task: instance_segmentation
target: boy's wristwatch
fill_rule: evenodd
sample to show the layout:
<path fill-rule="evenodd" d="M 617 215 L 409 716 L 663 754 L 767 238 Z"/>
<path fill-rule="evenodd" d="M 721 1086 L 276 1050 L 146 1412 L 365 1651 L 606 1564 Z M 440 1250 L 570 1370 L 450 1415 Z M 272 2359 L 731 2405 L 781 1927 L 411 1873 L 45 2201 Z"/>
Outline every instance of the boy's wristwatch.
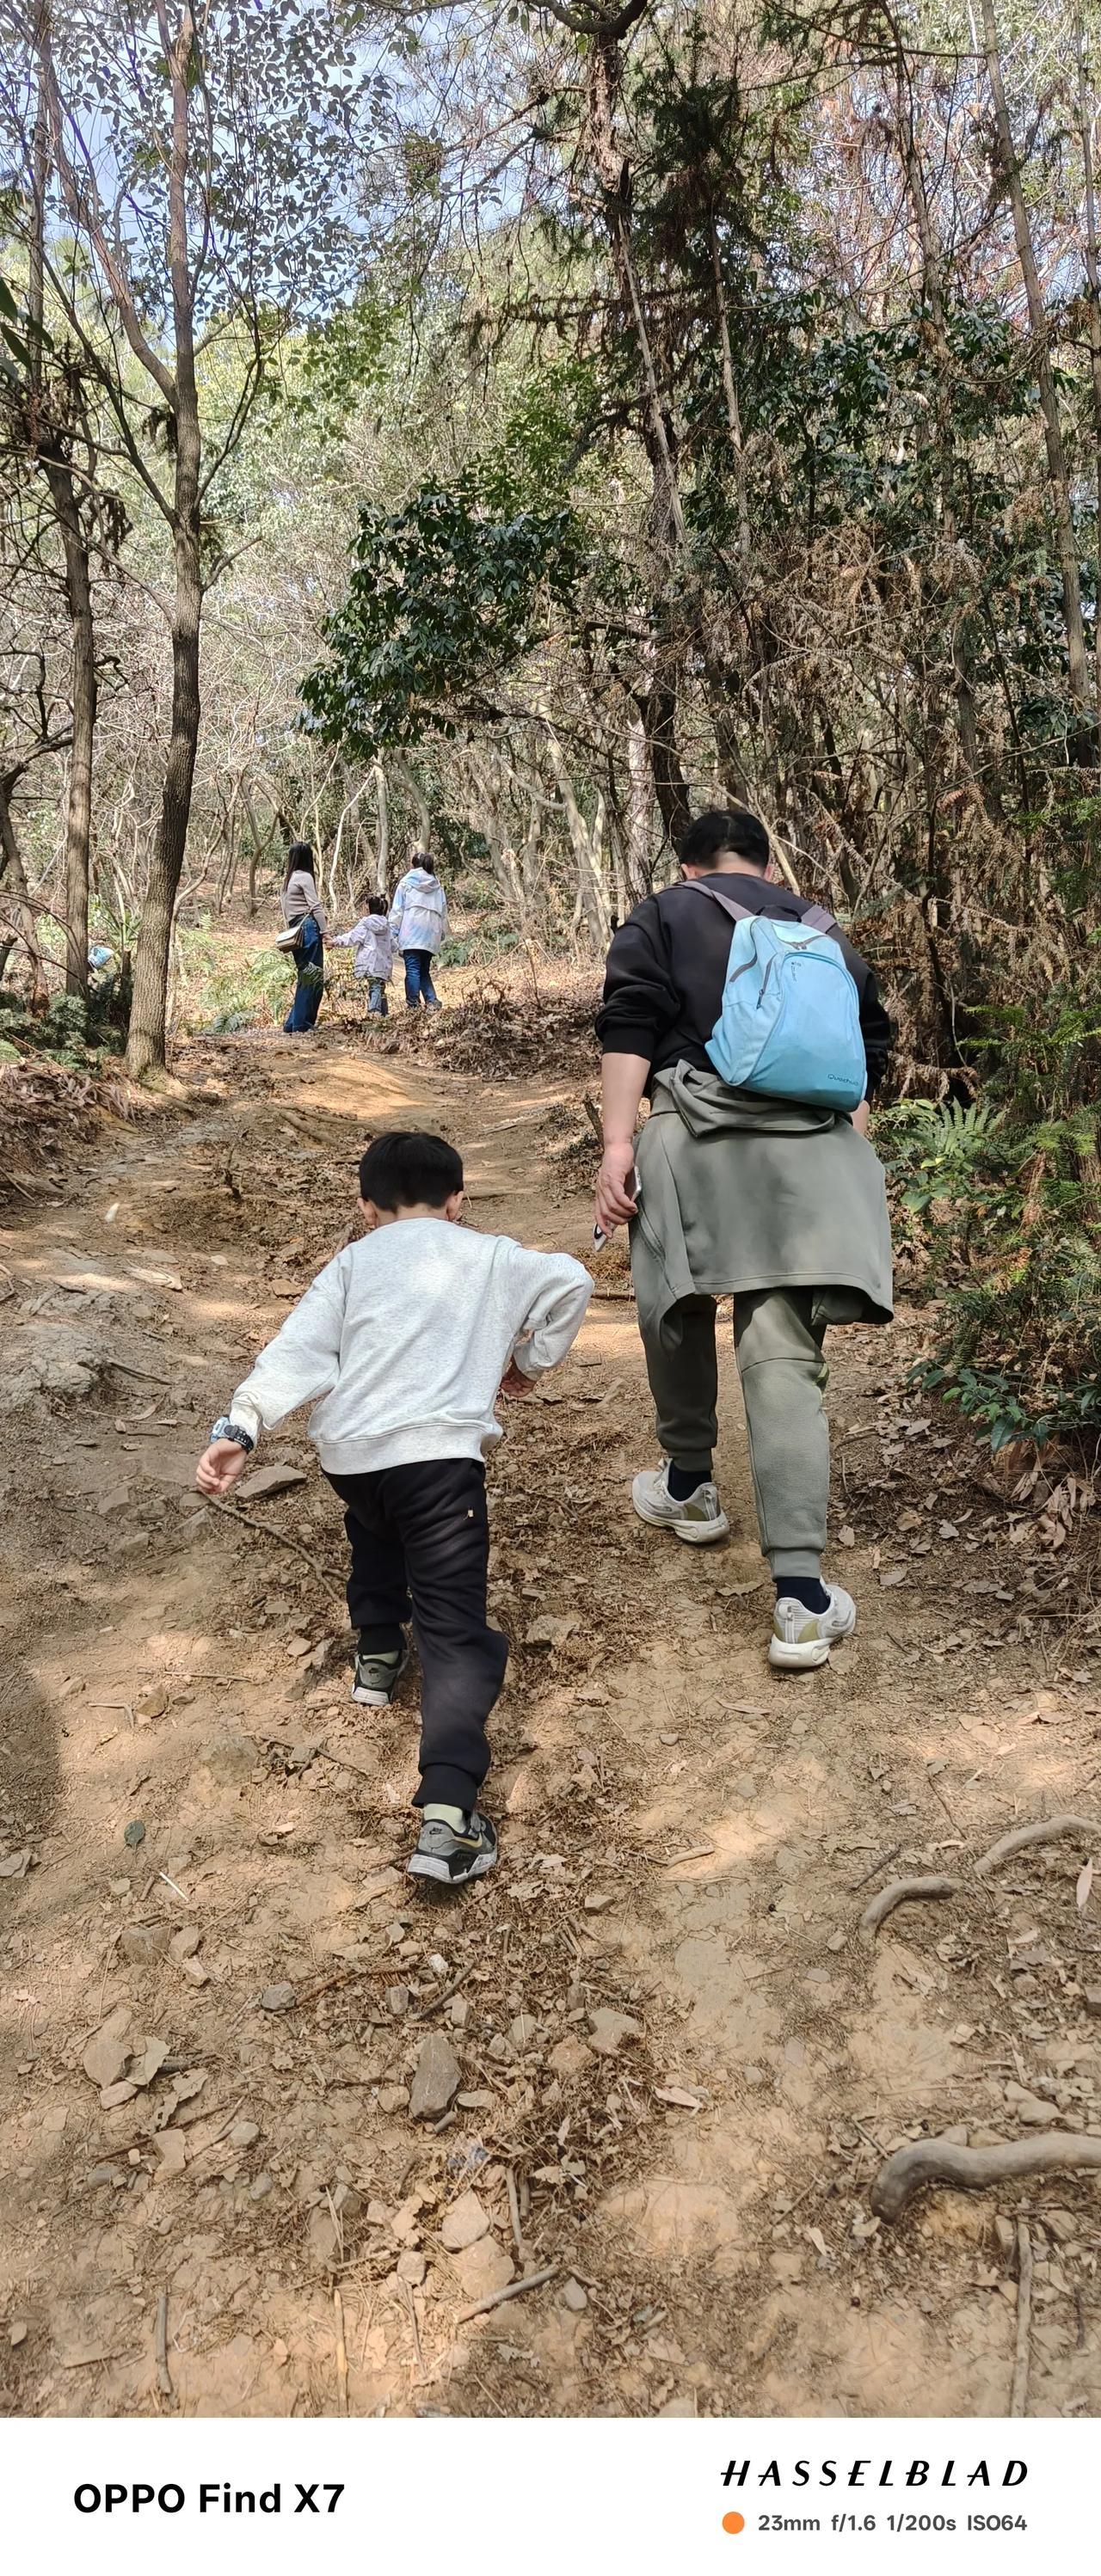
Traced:
<path fill-rule="evenodd" d="M 251 1453 L 255 1447 L 254 1439 L 242 1428 L 236 1424 L 227 1416 L 218 1418 L 211 1427 L 210 1438 L 212 1443 L 218 1440 L 229 1440 L 247 1453 Z"/>

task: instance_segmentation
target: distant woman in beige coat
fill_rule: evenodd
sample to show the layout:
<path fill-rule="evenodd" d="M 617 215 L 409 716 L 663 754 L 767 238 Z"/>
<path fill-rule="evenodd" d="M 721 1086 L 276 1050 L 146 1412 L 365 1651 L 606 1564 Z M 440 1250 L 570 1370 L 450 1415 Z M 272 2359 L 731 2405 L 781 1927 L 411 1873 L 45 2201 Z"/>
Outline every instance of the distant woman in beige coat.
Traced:
<path fill-rule="evenodd" d="M 311 844 L 295 841 L 288 850 L 281 903 L 287 930 L 297 929 L 299 936 L 291 952 L 298 971 L 293 1002 L 283 1026 L 286 1033 L 300 1033 L 314 1028 L 324 987 L 324 937 L 327 925 L 314 874 L 314 854 Z"/>

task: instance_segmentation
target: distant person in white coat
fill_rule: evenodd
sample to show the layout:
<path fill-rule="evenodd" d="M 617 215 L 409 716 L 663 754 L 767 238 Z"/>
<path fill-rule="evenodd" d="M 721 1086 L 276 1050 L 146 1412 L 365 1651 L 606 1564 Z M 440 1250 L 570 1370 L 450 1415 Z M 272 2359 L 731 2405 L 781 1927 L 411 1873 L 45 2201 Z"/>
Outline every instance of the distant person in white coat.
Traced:
<path fill-rule="evenodd" d="M 448 913 L 445 893 L 433 871 L 426 851 L 414 850 L 412 865 L 396 886 L 390 913 L 390 929 L 404 966 L 406 1006 L 415 1011 L 422 1001 L 427 1011 L 441 1008 L 431 977 L 432 960 L 448 936 Z"/>

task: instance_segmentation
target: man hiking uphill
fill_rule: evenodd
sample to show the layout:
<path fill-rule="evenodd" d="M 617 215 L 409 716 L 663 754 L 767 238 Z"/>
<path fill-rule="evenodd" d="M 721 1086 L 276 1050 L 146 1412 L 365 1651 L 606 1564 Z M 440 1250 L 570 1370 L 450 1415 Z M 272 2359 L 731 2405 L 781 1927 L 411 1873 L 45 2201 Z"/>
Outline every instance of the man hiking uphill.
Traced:
<path fill-rule="evenodd" d="M 645 899 L 613 937 L 597 1028 L 603 1052 L 604 1151 L 595 1197 L 601 1232 L 630 1222 L 633 1281 L 664 1466 L 635 1476 L 632 1499 L 640 1517 L 695 1545 L 723 1538 L 729 1527 L 713 1481 L 717 1386 L 715 1298 L 731 1292 L 761 1546 L 777 1585 L 770 1663 L 783 1670 L 817 1666 L 856 1625 L 856 1607 L 842 1588 L 821 1581 L 829 1489 L 829 1434 L 823 1408 L 825 1330 L 829 1324 L 891 1320 L 891 1248 L 883 1175 L 866 1135 L 868 1100 L 881 1079 L 893 1035 L 871 971 L 825 912 L 769 880 L 769 844 L 763 825 L 744 808 L 704 813 L 688 830 L 681 849 L 681 881 Z M 636 1138 L 639 1109 L 649 1093 L 652 1113 Z"/>

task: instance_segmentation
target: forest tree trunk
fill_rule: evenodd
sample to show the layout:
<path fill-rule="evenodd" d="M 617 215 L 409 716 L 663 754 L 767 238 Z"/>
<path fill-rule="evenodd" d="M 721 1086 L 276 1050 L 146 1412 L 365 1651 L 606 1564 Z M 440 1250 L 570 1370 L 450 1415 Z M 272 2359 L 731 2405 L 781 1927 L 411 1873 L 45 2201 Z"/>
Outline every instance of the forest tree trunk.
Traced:
<path fill-rule="evenodd" d="M 88 1002 L 88 935 L 93 763 L 97 704 L 97 681 L 89 554 L 75 478 L 55 427 L 47 420 L 44 402 L 45 225 L 50 156 L 49 110 L 45 79 L 39 78 L 32 155 L 32 218 L 29 257 L 31 440 L 45 476 L 63 545 L 72 655 L 72 739 L 65 812 L 65 869 L 66 993 Z M 39 0 L 34 23 L 34 45 L 39 56 L 50 35 L 49 0 Z"/>
<path fill-rule="evenodd" d="M 421 786 L 411 770 L 403 763 L 392 763 L 393 773 L 409 798 L 415 812 L 415 828 L 418 845 L 427 852 L 430 851 L 432 826 L 431 811 Z"/>
<path fill-rule="evenodd" d="M 1007 189 L 1031 329 L 1034 370 L 1043 421 L 1063 593 L 1070 697 L 1078 719 L 1078 737 L 1091 699 L 1080 586 L 1078 544 L 1074 526 L 1060 412 L 1049 352 L 1049 327 L 1035 257 L 1019 159 L 1015 149 L 1002 75 L 998 30 L 992 0 L 983 0 L 984 51 L 994 110 L 1001 173 Z"/>
<path fill-rule="evenodd" d="M 249 828 L 248 885 L 248 908 L 251 918 L 256 913 L 256 882 L 258 866 L 264 853 L 249 786 L 242 780 L 242 801 Z"/>
<path fill-rule="evenodd" d="M 159 828 L 149 867 L 149 875 L 134 958 L 134 980 L 126 1059 L 131 1078 L 140 1079 L 148 1070 L 165 1066 L 168 983 L 174 913 L 186 848 L 200 721 L 200 634 L 202 593 L 196 503 L 194 531 L 180 527 L 176 542 L 176 594 L 172 633 L 173 677 L 171 732 L 163 779 Z"/>
<path fill-rule="evenodd" d="M 624 856 L 627 897 L 631 908 L 643 900 L 651 890 L 651 812 L 645 728 L 640 717 L 629 728 L 627 746 L 629 785 L 627 827 Z"/>
<path fill-rule="evenodd" d="M 376 832 L 374 862 L 375 888 L 377 894 L 387 897 L 389 890 L 389 810 L 386 774 L 381 759 L 377 759 L 372 766 L 372 776 L 376 793 Z"/>
<path fill-rule="evenodd" d="M 165 1065 L 168 988 L 173 920 L 185 854 L 200 725 L 200 640 L 203 597 L 200 518 L 201 431 L 194 351 L 194 285 L 188 259 L 188 181 L 190 100 L 193 66 L 194 24 L 188 7 L 175 43 L 166 47 L 172 89 L 172 142 L 168 176 L 169 252 L 176 362 L 173 408 L 176 450 L 173 513 L 175 592 L 172 628 L 173 670 L 171 730 L 162 789 L 160 820 L 135 954 L 133 998 L 127 1044 L 127 1068 L 134 1079 Z M 167 33 L 166 14 L 160 9 L 162 32 Z"/>
<path fill-rule="evenodd" d="M 14 916 L 14 925 L 26 949 L 31 969 L 31 1009 L 36 1012 L 46 1009 L 48 992 L 43 955 L 37 934 L 36 921 L 10 807 L 10 780 L 0 776 L 0 879 L 5 879 L 6 911 L 9 905 Z M 9 938 L 5 954 L 5 964 L 14 942 Z"/>
<path fill-rule="evenodd" d="M 90 865 L 94 749 L 98 691 L 89 556 L 72 475 L 65 464 L 42 457 L 64 550 L 72 653 L 72 738 L 65 812 L 65 915 L 66 949 L 65 991 L 87 1002 Z"/>
<path fill-rule="evenodd" d="M 946 554 L 959 563 L 959 533 L 956 488 L 957 474 L 952 415 L 952 366 L 942 246 L 937 236 L 919 148 L 914 103 L 908 87 L 909 69 L 901 57 L 897 77 L 897 140 L 922 254 L 923 283 L 935 349 L 937 392 L 934 430 L 941 492 L 941 518 Z M 968 610 L 948 601 L 958 740 L 970 790 L 994 813 L 998 804 L 980 778 L 976 708 Z"/>
<path fill-rule="evenodd" d="M 632 244 L 630 172 L 616 133 L 622 82 L 622 64 L 617 26 L 593 30 L 588 73 L 588 138 L 620 295 L 633 322 L 640 372 L 642 438 L 650 465 L 652 488 L 649 521 L 659 593 L 653 604 L 653 620 L 658 639 L 652 683 L 644 707 L 645 736 L 656 797 L 668 837 L 675 846 L 690 817 L 676 738 L 680 650 L 669 648 L 672 598 L 678 589 L 687 533 L 679 488 L 675 427 L 658 376 Z"/>
<path fill-rule="evenodd" d="M 1095 707 L 1098 732 L 1098 757 L 1101 761 L 1101 277 L 1092 124 L 1088 94 L 1083 20 L 1080 0 L 1074 11 L 1074 24 L 1080 145 L 1082 153 L 1086 222 L 1085 261 L 1088 287 L 1087 306 L 1093 400 L 1095 457 L 1095 547 L 1098 553 L 1095 571 Z"/>
<path fill-rule="evenodd" d="M 601 859 L 605 808 L 603 796 L 598 794 L 592 827 L 587 824 L 579 805 L 561 744 L 544 708 L 543 713 L 549 758 L 565 813 L 578 875 L 578 899 L 595 954 L 606 949 L 610 930 L 610 912 Z"/>

